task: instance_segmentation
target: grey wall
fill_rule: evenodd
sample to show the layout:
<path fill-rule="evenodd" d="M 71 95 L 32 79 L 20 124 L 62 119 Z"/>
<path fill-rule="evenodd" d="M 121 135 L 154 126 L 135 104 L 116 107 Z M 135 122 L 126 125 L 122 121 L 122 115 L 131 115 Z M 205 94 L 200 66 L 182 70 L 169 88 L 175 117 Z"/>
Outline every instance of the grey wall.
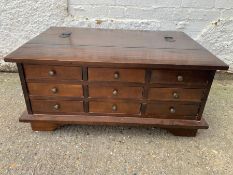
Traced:
<path fill-rule="evenodd" d="M 16 71 L 14 64 L 5 63 L 2 59 L 6 55 L 17 48 L 30 39 L 46 29 L 51 26 L 62 25 L 64 20 L 68 16 L 67 9 L 67 0 L 0 0 L 0 70 L 5 71 Z"/>
<path fill-rule="evenodd" d="M 144 1 L 140 0 L 69 0 L 68 2 L 65 0 L 19 0 L 7 1 L 2 0 L 0 3 L 0 31 L 2 36 L 0 39 L 0 70 L 15 70 L 14 64 L 7 64 L 1 59 L 6 55 L 42 31 L 51 26 L 71 26 L 82 27 L 105 28 L 131 29 L 150 30 L 180 30 L 185 32 L 227 63 L 231 65 L 229 70 L 233 72 L 233 0 L 148 0 Z"/>

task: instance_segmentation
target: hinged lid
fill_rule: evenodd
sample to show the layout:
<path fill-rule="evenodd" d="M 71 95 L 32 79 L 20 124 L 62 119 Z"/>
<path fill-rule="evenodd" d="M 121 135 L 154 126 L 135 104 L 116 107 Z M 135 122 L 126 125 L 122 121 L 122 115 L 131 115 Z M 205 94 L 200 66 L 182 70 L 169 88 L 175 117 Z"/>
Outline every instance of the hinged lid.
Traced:
<path fill-rule="evenodd" d="M 23 62 L 28 62 L 32 63 L 37 62 L 45 62 L 56 63 L 61 62 L 65 63 L 94 65 L 111 64 L 116 64 L 137 67 L 144 67 L 177 68 L 210 69 L 214 70 L 219 69 L 228 69 L 228 65 L 227 65 L 196 42 L 183 32 L 167 31 L 140 31 L 118 30 L 97 29 L 79 28 L 56 27 L 52 27 L 47 30 L 25 44 L 12 53 L 5 57 L 5 61 L 22 63 Z"/>

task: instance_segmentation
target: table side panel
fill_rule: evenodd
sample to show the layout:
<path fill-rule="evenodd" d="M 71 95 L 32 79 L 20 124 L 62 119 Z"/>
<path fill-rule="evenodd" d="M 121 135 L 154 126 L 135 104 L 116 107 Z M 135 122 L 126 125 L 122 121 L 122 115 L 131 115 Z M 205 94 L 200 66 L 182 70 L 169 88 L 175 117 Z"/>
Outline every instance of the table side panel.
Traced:
<path fill-rule="evenodd" d="M 28 91 L 28 88 L 25 77 L 24 65 L 19 63 L 17 63 L 17 66 L 20 79 L 23 92 L 26 105 L 27 110 L 29 114 L 32 114 L 33 113 L 32 110 L 31 104 Z"/>

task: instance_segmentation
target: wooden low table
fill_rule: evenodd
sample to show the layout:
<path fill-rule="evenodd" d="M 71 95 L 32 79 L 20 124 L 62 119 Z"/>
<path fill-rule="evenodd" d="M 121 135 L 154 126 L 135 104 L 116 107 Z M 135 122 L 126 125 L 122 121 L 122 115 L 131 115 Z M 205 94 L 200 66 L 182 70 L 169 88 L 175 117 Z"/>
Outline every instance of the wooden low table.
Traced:
<path fill-rule="evenodd" d="M 19 120 L 23 122 L 30 122 L 33 130 L 38 131 L 51 131 L 64 124 L 113 125 L 144 125 L 165 128 L 175 135 L 184 136 L 195 136 L 198 129 L 207 129 L 208 125 L 202 117 L 204 108 L 216 70 L 227 70 L 228 66 L 192 39 L 182 32 L 150 31 L 134 31 L 54 27 L 47 30 L 28 42 L 6 57 L 4 61 L 17 62 L 18 69 L 25 98 L 27 109 Z"/>

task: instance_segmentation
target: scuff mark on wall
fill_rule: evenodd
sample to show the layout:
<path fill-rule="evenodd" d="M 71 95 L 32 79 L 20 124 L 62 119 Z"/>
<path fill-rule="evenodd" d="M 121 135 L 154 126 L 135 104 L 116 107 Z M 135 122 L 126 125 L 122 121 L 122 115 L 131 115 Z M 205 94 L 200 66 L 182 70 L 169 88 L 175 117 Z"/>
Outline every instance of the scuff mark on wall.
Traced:
<path fill-rule="evenodd" d="M 96 22 L 96 24 L 100 25 L 101 24 L 105 21 L 97 19 Z"/>

